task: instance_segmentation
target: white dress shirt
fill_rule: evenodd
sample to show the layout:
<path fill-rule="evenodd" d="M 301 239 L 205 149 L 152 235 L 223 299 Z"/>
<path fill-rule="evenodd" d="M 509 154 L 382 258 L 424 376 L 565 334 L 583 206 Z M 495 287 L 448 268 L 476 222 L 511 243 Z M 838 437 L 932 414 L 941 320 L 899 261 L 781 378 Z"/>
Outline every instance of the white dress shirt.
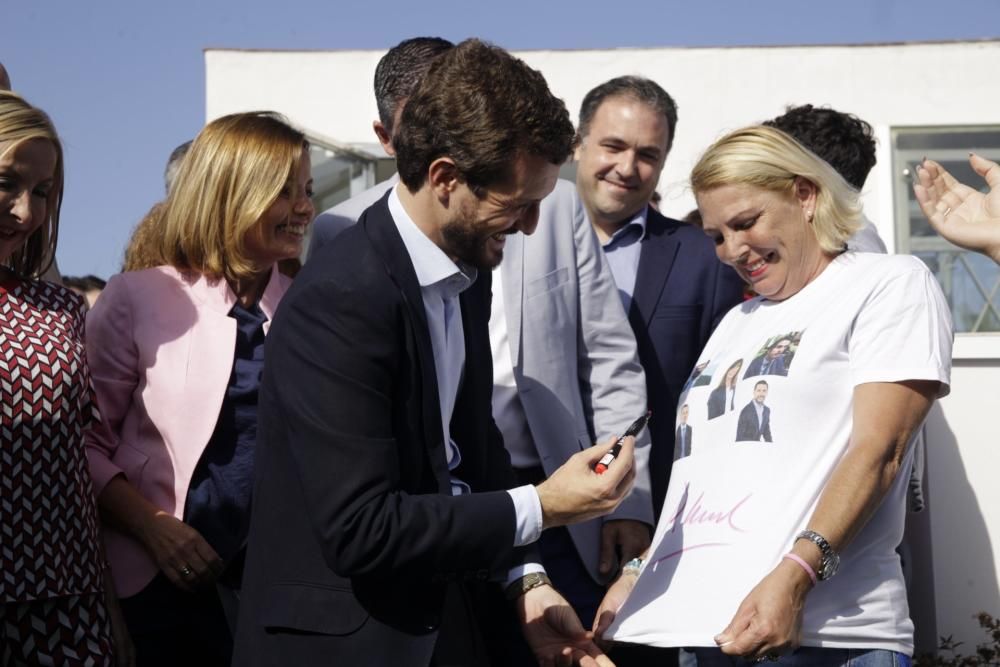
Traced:
<path fill-rule="evenodd" d="M 478 275 L 472 267 L 459 267 L 431 240 L 420 229 L 405 210 L 394 187 L 388 201 L 388 208 L 413 265 L 420 288 L 429 330 L 434 357 L 444 440 L 449 471 L 455 471 L 461 460 L 460 450 L 450 435 L 450 423 L 457 395 L 461 384 L 465 358 L 464 332 L 458 295 L 472 284 Z M 526 485 L 508 491 L 513 501 L 516 515 L 515 547 L 535 542 L 541 534 L 542 524 L 541 504 L 534 486 Z M 452 494 L 457 495 L 469 492 L 469 486 L 451 474 Z"/>
<path fill-rule="evenodd" d="M 494 383 L 492 403 L 494 418 L 504 439 L 504 444 L 510 455 L 512 465 L 516 468 L 527 468 L 540 466 L 541 462 L 518 392 L 515 379 L 504 303 L 502 264 L 493 271 L 491 312 L 489 324 L 489 330 L 493 361 Z"/>

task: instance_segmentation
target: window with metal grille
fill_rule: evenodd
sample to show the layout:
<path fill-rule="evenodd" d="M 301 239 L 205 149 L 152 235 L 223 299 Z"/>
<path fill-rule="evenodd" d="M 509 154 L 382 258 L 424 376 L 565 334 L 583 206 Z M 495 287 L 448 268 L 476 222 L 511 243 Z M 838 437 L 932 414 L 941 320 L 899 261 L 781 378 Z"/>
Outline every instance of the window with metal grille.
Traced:
<path fill-rule="evenodd" d="M 934 232 L 920 210 L 912 189 L 915 168 L 925 156 L 940 163 L 961 182 L 984 191 L 988 190 L 982 178 L 973 171 L 968 163 L 969 152 L 973 151 L 992 160 L 1000 160 L 1000 126 L 958 126 L 954 127 L 928 127 L 896 128 L 892 129 L 895 210 L 897 239 L 897 252 L 913 254 L 923 260 L 937 277 L 950 304 L 956 333 L 1000 332 L 1000 268 L 989 258 L 956 247 Z"/>

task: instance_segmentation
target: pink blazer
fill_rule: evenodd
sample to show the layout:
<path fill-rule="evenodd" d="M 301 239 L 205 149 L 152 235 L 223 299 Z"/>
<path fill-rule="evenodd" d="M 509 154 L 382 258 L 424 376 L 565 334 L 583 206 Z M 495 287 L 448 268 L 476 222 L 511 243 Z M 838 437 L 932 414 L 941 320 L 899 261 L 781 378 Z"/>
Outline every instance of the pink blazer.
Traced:
<path fill-rule="evenodd" d="M 194 470 L 214 430 L 232 370 L 237 321 L 227 315 L 237 299 L 225 280 L 209 280 L 199 273 L 183 273 L 168 266 L 113 276 L 87 318 L 86 335 L 88 361 L 105 427 L 88 432 L 87 450 L 96 496 L 113 477 L 123 474 L 154 505 L 182 519 L 187 491 Z M 105 543 L 118 594 L 124 598 L 140 592 L 158 572 L 158 566 L 139 541 L 105 524 Z M 265 334 L 279 302 L 292 281 L 274 268 L 259 305 L 269 320 L 264 324 Z"/>

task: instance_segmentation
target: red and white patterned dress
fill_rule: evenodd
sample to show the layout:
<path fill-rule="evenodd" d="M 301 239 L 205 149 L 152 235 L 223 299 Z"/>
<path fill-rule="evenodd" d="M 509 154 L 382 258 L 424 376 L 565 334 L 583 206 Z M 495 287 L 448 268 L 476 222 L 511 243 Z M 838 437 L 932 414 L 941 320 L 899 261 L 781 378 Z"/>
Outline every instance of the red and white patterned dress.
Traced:
<path fill-rule="evenodd" d="M 45 282 L 11 281 L 0 283 L 0 609 L 6 604 L 103 593 L 102 564 L 98 543 L 98 519 L 84 447 L 84 430 L 100 423 L 85 357 L 83 338 L 85 311 L 82 300 L 68 289 Z"/>

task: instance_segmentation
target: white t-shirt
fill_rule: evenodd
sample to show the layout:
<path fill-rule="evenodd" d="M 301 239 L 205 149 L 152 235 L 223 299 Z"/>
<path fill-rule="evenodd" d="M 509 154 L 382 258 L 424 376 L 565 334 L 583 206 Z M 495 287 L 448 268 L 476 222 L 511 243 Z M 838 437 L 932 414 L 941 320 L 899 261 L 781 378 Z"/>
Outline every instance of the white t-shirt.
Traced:
<path fill-rule="evenodd" d="M 745 596 L 791 548 L 796 534 L 806 527 L 824 487 L 847 448 L 852 429 L 853 390 L 859 383 L 937 380 L 946 395 L 950 376 L 952 329 L 949 309 L 937 283 L 923 263 L 914 257 L 847 252 L 834 260 L 817 278 L 792 297 L 779 303 L 758 297 L 730 310 L 706 345 L 698 364 L 709 363 L 679 401 L 688 404 L 693 450 L 675 462 L 652 553 L 632 595 L 621 610 L 613 630 L 614 639 L 665 646 L 714 646 L 713 637 L 726 627 Z M 912 653 L 912 626 L 896 547 L 903 538 L 906 488 L 911 457 L 910 453 L 880 508 L 844 551 L 838 575 L 814 588 L 805 601 L 802 642 L 806 646 L 877 648 Z M 708 419 L 709 397 L 728 368 L 742 358 L 734 408 Z M 758 358 L 779 342 L 782 362 L 764 365 Z"/>

